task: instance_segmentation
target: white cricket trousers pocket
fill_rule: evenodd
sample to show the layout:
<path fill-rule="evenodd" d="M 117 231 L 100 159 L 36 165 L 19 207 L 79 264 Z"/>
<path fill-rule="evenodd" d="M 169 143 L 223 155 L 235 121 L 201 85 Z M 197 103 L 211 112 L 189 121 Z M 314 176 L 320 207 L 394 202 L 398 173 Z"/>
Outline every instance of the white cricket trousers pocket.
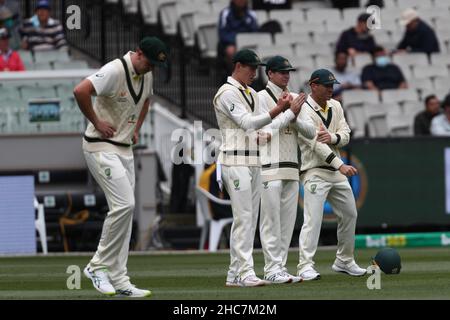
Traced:
<path fill-rule="evenodd" d="M 262 184 L 261 200 L 260 231 L 260 237 L 263 250 L 265 263 L 264 270 L 265 277 L 268 277 L 275 273 L 286 271 L 285 267 L 287 261 L 288 251 L 291 241 L 295 225 L 297 213 L 298 200 L 299 182 L 292 180 L 275 180 Z"/>
<path fill-rule="evenodd" d="M 231 229 L 230 244 L 230 264 L 227 279 L 231 280 L 238 276 L 245 278 L 250 275 L 255 275 L 253 259 L 252 255 L 260 202 L 261 188 L 260 176 L 261 172 L 261 167 L 228 166 L 222 165 L 222 177 L 225 186 L 229 194 L 232 203 L 233 221 Z"/>
<path fill-rule="evenodd" d="M 304 220 L 299 239 L 299 263 L 297 269 L 300 274 L 305 268 L 315 265 L 313 259 L 317 249 L 320 233 L 323 215 L 324 204 L 327 199 L 330 203 L 332 208 L 337 217 L 337 230 L 338 248 L 336 258 L 346 264 L 354 261 L 354 242 L 357 214 L 356 204 L 350 184 L 346 181 L 335 183 L 328 182 L 314 175 L 310 180 L 306 181 L 304 187 Z"/>
<path fill-rule="evenodd" d="M 107 268 L 109 272 L 111 282 L 115 289 L 120 289 L 129 285 L 129 278 L 127 275 L 127 264 L 134 209 L 135 205 L 134 190 L 135 182 L 134 163 L 133 156 L 127 157 L 118 154 L 106 152 L 96 152 L 92 153 L 84 151 L 84 154 L 89 170 L 105 194 L 109 209 L 104 222 L 100 241 L 96 252 L 89 265 L 93 270 Z"/>

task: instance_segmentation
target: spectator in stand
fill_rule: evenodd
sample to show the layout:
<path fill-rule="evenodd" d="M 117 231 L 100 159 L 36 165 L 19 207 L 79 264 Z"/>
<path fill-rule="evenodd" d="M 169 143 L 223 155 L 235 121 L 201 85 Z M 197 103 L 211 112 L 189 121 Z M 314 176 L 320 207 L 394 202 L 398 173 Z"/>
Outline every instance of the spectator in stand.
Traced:
<path fill-rule="evenodd" d="M 348 54 L 345 52 L 337 52 L 335 55 L 335 67 L 331 69 L 335 77 L 340 84 L 335 84 L 333 92 L 333 99 L 340 101 L 342 101 L 342 92 L 345 90 L 357 89 L 361 88 L 361 84 L 360 75 L 354 72 L 347 70 L 348 62 Z"/>
<path fill-rule="evenodd" d="M 376 46 L 372 54 L 374 63 L 364 67 L 362 72 L 361 79 L 364 88 L 371 90 L 398 89 L 402 89 L 407 88 L 407 83 L 403 74 L 399 67 L 391 62 L 391 59 L 384 48 L 380 46 Z"/>
<path fill-rule="evenodd" d="M 18 1 L 16 0 L 0 0 L 0 28 L 6 28 L 10 35 L 10 47 L 14 50 L 18 50 L 20 47 L 20 42 L 19 27 L 21 22 L 21 18 Z"/>
<path fill-rule="evenodd" d="M 359 15 L 358 17 L 356 26 L 352 27 L 341 34 L 337 43 L 336 52 L 345 52 L 351 57 L 353 57 L 359 53 L 365 52 L 369 53 L 373 51 L 376 45 L 374 38 L 370 33 L 367 24 L 367 22 L 371 15 L 366 13 Z"/>
<path fill-rule="evenodd" d="M 432 119 L 439 114 L 440 102 L 438 98 L 434 95 L 428 95 L 425 100 L 425 110 L 419 113 L 415 116 L 414 123 L 414 135 L 427 136 L 431 135 L 430 128 Z"/>
<path fill-rule="evenodd" d="M 219 21 L 219 32 L 218 55 L 226 70 L 228 75 L 230 75 L 233 68 L 232 58 L 237 50 L 236 49 L 236 35 L 239 33 L 258 32 L 259 28 L 256 13 L 248 8 L 248 0 L 231 0 L 230 5 L 220 12 Z"/>
<path fill-rule="evenodd" d="M 443 113 L 433 118 L 431 122 L 431 126 L 430 130 L 432 135 L 435 136 L 446 136 L 450 137 L 450 94 L 448 94 L 445 98 L 443 103 L 442 104 Z"/>
<path fill-rule="evenodd" d="M 50 6 L 48 0 L 39 0 L 35 9 L 35 15 L 29 19 L 26 19 L 21 29 L 22 43 L 23 50 L 24 49 L 35 51 L 58 50 L 67 50 L 67 44 L 64 33 L 63 27 L 59 21 L 50 17 Z"/>
<path fill-rule="evenodd" d="M 1 28 L 0 31 L 0 71 L 24 71 L 25 69 L 24 65 L 18 52 L 13 50 L 9 46 L 9 40 L 10 36 L 8 30 L 5 28 Z"/>
<path fill-rule="evenodd" d="M 400 23 L 407 28 L 403 38 L 397 47 L 398 52 L 421 52 L 429 54 L 433 53 L 440 52 L 439 42 L 433 29 L 428 24 L 421 20 L 416 10 L 411 8 L 405 10 L 401 15 Z"/>

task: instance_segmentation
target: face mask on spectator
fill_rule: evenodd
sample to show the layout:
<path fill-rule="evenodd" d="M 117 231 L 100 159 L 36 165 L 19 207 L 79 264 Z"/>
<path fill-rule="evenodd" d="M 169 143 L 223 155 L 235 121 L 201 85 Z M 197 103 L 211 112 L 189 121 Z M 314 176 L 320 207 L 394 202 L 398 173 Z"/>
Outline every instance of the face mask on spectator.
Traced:
<path fill-rule="evenodd" d="M 375 62 L 377 66 L 382 67 L 386 67 L 390 62 L 390 58 L 387 56 L 378 56 L 380 57 L 376 57 Z"/>

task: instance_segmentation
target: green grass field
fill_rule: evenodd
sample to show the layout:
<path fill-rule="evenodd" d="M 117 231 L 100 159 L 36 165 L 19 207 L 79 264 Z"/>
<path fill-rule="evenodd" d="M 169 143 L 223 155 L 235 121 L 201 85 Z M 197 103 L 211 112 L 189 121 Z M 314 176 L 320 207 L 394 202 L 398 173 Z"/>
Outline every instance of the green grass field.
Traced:
<path fill-rule="evenodd" d="M 366 284 L 367 277 L 354 278 L 343 274 L 334 273 L 331 269 L 335 251 L 327 249 L 318 251 L 316 258 L 317 269 L 322 275 L 322 280 L 295 284 L 274 285 L 255 288 L 226 288 L 224 285 L 229 257 L 228 253 L 208 254 L 180 254 L 134 255 L 129 258 L 128 270 L 133 282 L 140 287 L 152 289 L 152 300 L 216 299 L 257 300 L 280 299 L 286 300 L 295 299 L 301 300 L 306 299 L 450 299 L 450 248 L 422 248 L 420 249 L 398 249 L 402 259 L 402 272 L 398 275 L 381 275 L 381 290 L 368 290 Z M 89 256 L 40 257 L 10 257 L 0 258 L 0 299 L 120 299 L 118 298 L 105 298 L 94 290 L 89 280 L 82 275 L 81 290 L 68 290 L 65 283 L 70 275 L 66 273 L 68 265 L 77 265 L 82 269 L 89 260 Z M 367 267 L 377 250 L 358 250 L 355 257 L 360 266 Z M 288 267 L 293 274 L 296 268 L 298 253 L 293 251 L 289 255 Z M 256 273 L 262 276 L 263 260 L 262 254 L 259 252 L 255 254 Z"/>

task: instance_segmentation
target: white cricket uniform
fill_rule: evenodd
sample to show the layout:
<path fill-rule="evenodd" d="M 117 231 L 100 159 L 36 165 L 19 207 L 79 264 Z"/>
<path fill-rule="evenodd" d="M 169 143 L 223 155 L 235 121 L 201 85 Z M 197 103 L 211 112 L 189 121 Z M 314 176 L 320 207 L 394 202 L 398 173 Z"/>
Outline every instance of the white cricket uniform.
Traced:
<path fill-rule="evenodd" d="M 338 244 L 336 259 L 346 264 L 354 261 L 354 240 L 357 214 L 356 205 L 352 190 L 347 178 L 337 170 L 344 162 L 340 159 L 339 148 L 345 146 L 350 141 L 350 129 L 345 119 L 343 110 L 339 102 L 332 99 L 327 102 L 327 107 L 325 111 L 309 96 L 302 107 L 302 111 L 307 111 L 318 131 L 321 124 L 330 132 L 332 137 L 330 145 L 317 142 L 317 136 L 311 140 L 305 139 L 299 134 L 299 142 L 302 160 L 300 178 L 304 186 L 304 221 L 299 238 L 299 263 L 297 267 L 298 274 L 302 273 L 305 269 L 314 265 L 313 258 L 317 249 L 322 222 L 324 203 L 328 199 L 338 220 L 337 232 Z"/>
<path fill-rule="evenodd" d="M 282 271 L 287 271 L 286 264 L 289 248 L 295 224 L 297 213 L 299 185 L 299 174 L 297 134 L 302 134 L 307 138 L 312 139 L 316 133 L 314 125 L 306 112 L 300 114 L 295 123 L 289 123 L 295 117 L 287 118 L 280 115 L 273 119 L 272 123 L 262 129 L 271 134 L 272 138 L 270 142 L 260 146 L 260 152 L 262 168 L 261 176 L 263 185 L 261 196 L 260 231 L 260 235 L 265 261 L 264 273 L 267 278 Z M 259 91 L 259 113 L 267 112 L 273 109 L 284 91 L 269 80 L 266 89 Z M 294 98 L 298 95 L 291 93 Z"/>
<path fill-rule="evenodd" d="M 272 121 L 269 113 L 264 113 L 257 116 L 252 115 L 258 105 L 258 94 L 250 87 L 245 88 L 234 78 L 228 76 L 227 83 L 220 87 L 213 100 L 218 124 L 221 131 L 222 139 L 218 161 L 222 167 L 222 179 L 232 201 L 233 221 L 230 240 L 230 263 L 227 280 L 231 282 L 238 277 L 244 278 L 255 274 L 252 254 L 260 201 L 261 186 L 260 173 L 261 169 L 260 164 L 258 147 L 256 141 L 256 131 Z M 287 117 L 290 111 L 284 113 Z"/>
<path fill-rule="evenodd" d="M 127 263 L 135 202 L 134 193 L 135 180 L 134 163 L 132 148 L 132 138 L 138 118 L 145 101 L 153 92 L 152 74 L 138 75 L 133 68 L 129 51 L 123 58 L 114 60 L 105 65 L 97 72 L 87 78 L 92 83 L 97 95 L 93 108 L 99 119 L 107 121 L 115 127 L 116 131 L 113 137 L 109 139 L 102 139 L 100 134 L 89 121 L 83 141 L 84 154 L 90 172 L 105 193 L 109 209 L 103 225 L 101 238 L 96 252 L 88 266 L 93 270 L 108 268 L 111 283 L 117 291 L 130 285 L 129 278 L 127 274 Z"/>

